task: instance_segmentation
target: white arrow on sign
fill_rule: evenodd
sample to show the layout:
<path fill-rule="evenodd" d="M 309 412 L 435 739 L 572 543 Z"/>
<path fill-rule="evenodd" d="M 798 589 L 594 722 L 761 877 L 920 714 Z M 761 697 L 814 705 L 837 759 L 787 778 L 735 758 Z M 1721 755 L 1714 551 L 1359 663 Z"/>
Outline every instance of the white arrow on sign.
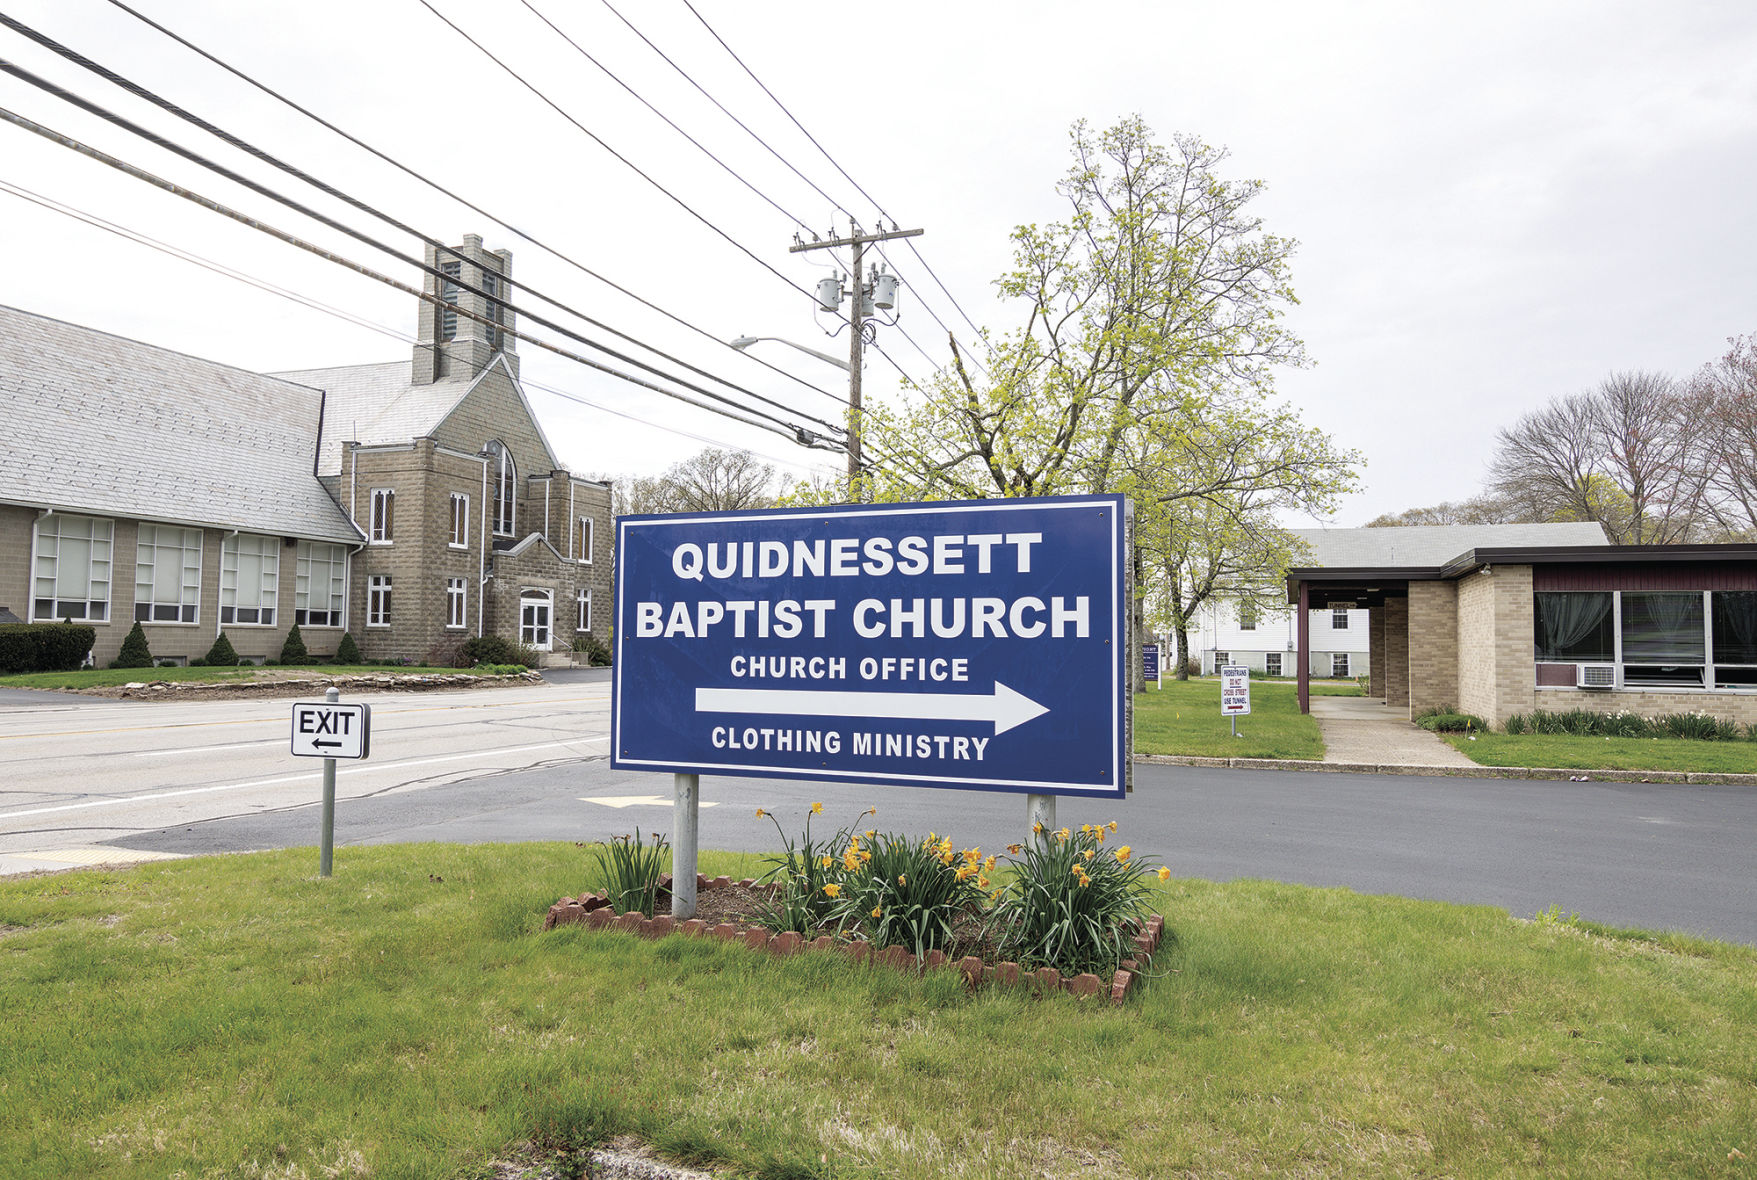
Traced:
<path fill-rule="evenodd" d="M 820 716 L 879 719 L 934 719 L 992 722 L 998 735 L 1048 712 L 1048 708 L 996 681 L 992 694 L 893 693 L 845 691 L 729 689 L 697 688 L 696 705 L 697 712 L 746 714 Z"/>
<path fill-rule="evenodd" d="M 653 795 L 636 795 L 632 796 L 598 797 L 581 797 L 580 801 L 593 803 L 619 809 L 634 806 L 672 806 L 675 801 L 672 797 Z M 698 801 L 698 807 L 705 808 L 717 806 L 718 802 Z"/>

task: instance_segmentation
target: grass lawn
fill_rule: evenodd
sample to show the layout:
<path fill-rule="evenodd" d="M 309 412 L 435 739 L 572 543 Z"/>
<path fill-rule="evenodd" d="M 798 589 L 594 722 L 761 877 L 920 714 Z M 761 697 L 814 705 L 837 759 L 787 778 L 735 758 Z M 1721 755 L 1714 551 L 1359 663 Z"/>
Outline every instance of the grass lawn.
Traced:
<path fill-rule="evenodd" d="M 1479 734 L 1474 742 L 1461 735 L 1441 735 L 1473 761 L 1490 766 L 1633 770 L 1658 770 L 1713 773 L 1757 773 L 1757 742 L 1746 740 L 1718 741 L 1554 735 L 1514 735 L 1492 732 Z"/>
<path fill-rule="evenodd" d="M 1298 711 L 1297 684 L 1293 681 L 1251 681 L 1251 713 L 1238 717 L 1238 738 L 1231 737 L 1231 720 L 1220 713 L 1220 683 L 1217 679 L 1165 680 L 1162 689 L 1149 689 L 1135 696 L 1135 749 L 1137 753 L 1214 757 L 1321 759 L 1324 748 L 1315 719 Z M 1359 695 L 1360 690 L 1351 680 L 1332 683 L 1312 682 L 1313 695 Z"/>
<path fill-rule="evenodd" d="M 0 881 L 0 1155 L 7 1177 L 488 1177 L 488 1162 L 527 1138 L 573 1145 L 631 1132 L 679 1158 L 764 1177 L 1324 1175 L 1631 1176 L 1737 1174 L 1757 1152 L 1757 951 L 1694 940 L 1613 932 L 1563 920 L 1513 921 L 1502 911 L 1270 884 L 1173 881 L 1160 889 L 1169 935 L 1159 977 L 1126 1006 L 964 989 L 951 972 L 919 978 L 815 953 L 782 960 L 707 941 L 539 928 L 548 904 L 592 885 L 587 854 L 571 844 L 341 848 L 334 879 L 318 880 L 313 848 Z M 704 872 L 750 873 L 753 859 L 705 853 Z"/>
<path fill-rule="evenodd" d="M 383 667 L 372 665 L 322 665 L 318 666 L 283 667 L 242 666 L 238 667 L 165 667 L 122 669 L 85 669 L 69 672 L 25 673 L 0 676 L 0 688 L 75 689 L 116 686 L 133 682 L 247 681 L 277 674 L 295 673 L 318 675 L 357 675 L 379 673 L 414 674 L 456 673 L 467 669 L 424 667 Z"/>

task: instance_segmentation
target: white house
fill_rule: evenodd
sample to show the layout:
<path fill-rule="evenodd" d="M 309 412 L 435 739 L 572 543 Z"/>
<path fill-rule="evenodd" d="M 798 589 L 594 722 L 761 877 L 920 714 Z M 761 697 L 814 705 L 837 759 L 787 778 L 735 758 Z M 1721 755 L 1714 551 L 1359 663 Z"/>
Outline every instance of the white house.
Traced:
<path fill-rule="evenodd" d="M 1215 674 L 1219 666 L 1230 663 L 1249 666 L 1255 676 L 1292 678 L 1297 674 L 1297 635 L 1293 608 L 1262 607 L 1242 598 L 1209 599 L 1196 613 L 1189 638 L 1192 659 L 1199 659 L 1203 674 Z M 1345 678 L 1368 673 L 1367 611 L 1363 609 L 1312 610 L 1309 675 L 1315 678 Z"/>

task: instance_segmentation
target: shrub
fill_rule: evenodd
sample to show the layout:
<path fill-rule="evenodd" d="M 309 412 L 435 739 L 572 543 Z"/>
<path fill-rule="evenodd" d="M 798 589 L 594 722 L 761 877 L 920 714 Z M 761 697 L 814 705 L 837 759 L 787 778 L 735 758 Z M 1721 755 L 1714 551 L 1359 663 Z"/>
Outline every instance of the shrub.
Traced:
<path fill-rule="evenodd" d="M 1505 726 L 1505 732 L 1511 735 L 1521 735 L 1526 733 L 1530 725 L 1530 720 L 1525 714 L 1517 713 L 1508 717 Z"/>
<path fill-rule="evenodd" d="M 149 668 L 154 666 L 153 658 L 141 623 L 137 620 L 123 642 L 117 659 L 110 664 L 111 668 Z"/>
<path fill-rule="evenodd" d="M 619 914 L 638 911 L 648 917 L 654 917 L 660 878 L 669 846 L 662 836 L 655 833 L 650 844 L 643 844 L 638 827 L 633 836 L 614 837 L 605 845 L 592 845 L 591 849 L 605 882 L 605 891 L 612 909 Z"/>
<path fill-rule="evenodd" d="M 1470 733 L 1484 731 L 1490 728 L 1484 720 L 1477 716 L 1448 709 L 1435 709 L 1426 711 L 1414 719 L 1416 725 L 1434 732 L 1459 732 Z"/>
<path fill-rule="evenodd" d="M 541 665 L 541 654 L 522 644 L 498 635 L 488 635 L 469 638 L 461 646 L 458 653 L 459 666 L 473 666 L 481 664 L 518 664 L 528 668 L 535 668 Z"/>
<path fill-rule="evenodd" d="M 456 638 L 444 638 L 432 644 L 423 657 L 423 662 L 426 666 L 438 668 L 448 668 L 470 666 L 463 663 L 460 652 L 464 639 Z"/>
<path fill-rule="evenodd" d="M 207 660 L 203 657 L 199 656 L 189 657 L 187 666 L 192 667 L 203 667 L 207 666 Z"/>
<path fill-rule="evenodd" d="M 1697 740 L 1712 741 L 1736 740 L 1740 734 L 1740 727 L 1735 723 L 1720 719 L 1705 713 L 1693 712 L 1666 715 L 1654 720 L 1654 726 L 1675 737 Z"/>
<path fill-rule="evenodd" d="M 1152 865 L 1151 858 L 1135 858 L 1129 845 L 1107 850 L 1105 837 L 1117 827 L 1114 822 L 1106 826 L 1083 825 L 1077 834 L 1065 827 L 1051 834 L 1038 825 L 1030 842 L 1008 846 L 1015 874 L 1002 891 L 993 912 L 993 928 L 1003 953 L 1034 965 L 1054 967 L 1066 974 L 1094 972 L 1106 977 L 1134 952 L 1133 936 L 1149 915 L 1146 880 Z M 1162 879 L 1170 874 L 1161 868 L 1157 873 Z"/>
<path fill-rule="evenodd" d="M 336 665 L 352 665 L 361 663 L 361 655 L 353 635 L 345 632 L 340 641 L 336 652 L 333 658 Z"/>
<path fill-rule="evenodd" d="M 763 904 L 758 914 L 758 923 L 776 932 L 793 931 L 807 936 L 834 921 L 842 908 L 839 896 L 845 887 L 845 876 L 864 861 L 856 836 L 851 837 L 846 827 L 821 843 L 814 842 L 811 831 L 812 817 L 822 813 L 823 803 L 814 801 L 806 817 L 804 835 L 797 845 L 786 835 L 773 813 L 758 807 L 757 818 L 770 818 L 779 833 L 786 852 L 767 857 L 773 866 L 761 876 L 761 882 L 778 886 Z M 850 839 L 855 840 L 854 852 L 835 852 L 848 846 Z M 876 814 L 871 808 L 861 816 Z"/>
<path fill-rule="evenodd" d="M 589 666 L 610 666 L 613 660 L 611 649 L 603 642 L 588 632 L 582 632 L 577 634 L 573 642 L 573 651 L 585 657 Z"/>
<path fill-rule="evenodd" d="M 310 663 L 309 654 L 301 634 L 299 626 L 296 622 L 288 632 L 279 656 L 279 663 L 283 665 L 301 665 Z"/>
<path fill-rule="evenodd" d="M 223 630 L 222 630 L 205 656 L 204 663 L 210 666 L 235 666 L 239 664 L 239 657 Z"/>
<path fill-rule="evenodd" d="M 82 665 L 95 643 L 96 631 L 93 626 L 65 622 L 0 625 L 0 673 L 62 671 L 76 670 Z"/>
<path fill-rule="evenodd" d="M 978 848 L 955 852 L 951 839 L 930 832 L 926 840 L 870 831 L 851 837 L 840 858 L 843 873 L 837 918 L 840 925 L 860 928 L 876 947 L 902 943 L 919 958 L 936 949 L 944 950 L 954 942 L 957 919 L 980 911 L 994 858 L 984 861 Z"/>

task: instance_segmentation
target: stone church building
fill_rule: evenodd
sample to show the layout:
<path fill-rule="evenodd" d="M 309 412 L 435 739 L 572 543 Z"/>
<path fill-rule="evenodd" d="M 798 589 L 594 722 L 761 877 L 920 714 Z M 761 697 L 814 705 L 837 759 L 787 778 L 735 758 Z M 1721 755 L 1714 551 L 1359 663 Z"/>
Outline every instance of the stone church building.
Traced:
<path fill-rule="evenodd" d="M 313 655 L 331 654 L 347 631 L 367 659 L 444 660 L 470 635 L 502 635 L 546 651 L 567 651 L 580 632 L 607 639 L 611 612 L 611 488 L 563 470 L 519 383 L 513 311 L 495 298 L 511 292 L 511 257 L 466 234 L 462 245 L 427 253 L 428 264 L 459 283 L 430 279 L 426 288 L 465 313 L 423 302 L 412 360 L 260 375 L 8 308 L 0 315 L 0 609 L 32 622 L 74 619 L 96 627 L 95 662 L 111 661 L 135 620 L 142 623 L 155 658 L 183 661 L 205 653 L 221 630 L 246 659 L 274 658 L 295 622 Z"/>

